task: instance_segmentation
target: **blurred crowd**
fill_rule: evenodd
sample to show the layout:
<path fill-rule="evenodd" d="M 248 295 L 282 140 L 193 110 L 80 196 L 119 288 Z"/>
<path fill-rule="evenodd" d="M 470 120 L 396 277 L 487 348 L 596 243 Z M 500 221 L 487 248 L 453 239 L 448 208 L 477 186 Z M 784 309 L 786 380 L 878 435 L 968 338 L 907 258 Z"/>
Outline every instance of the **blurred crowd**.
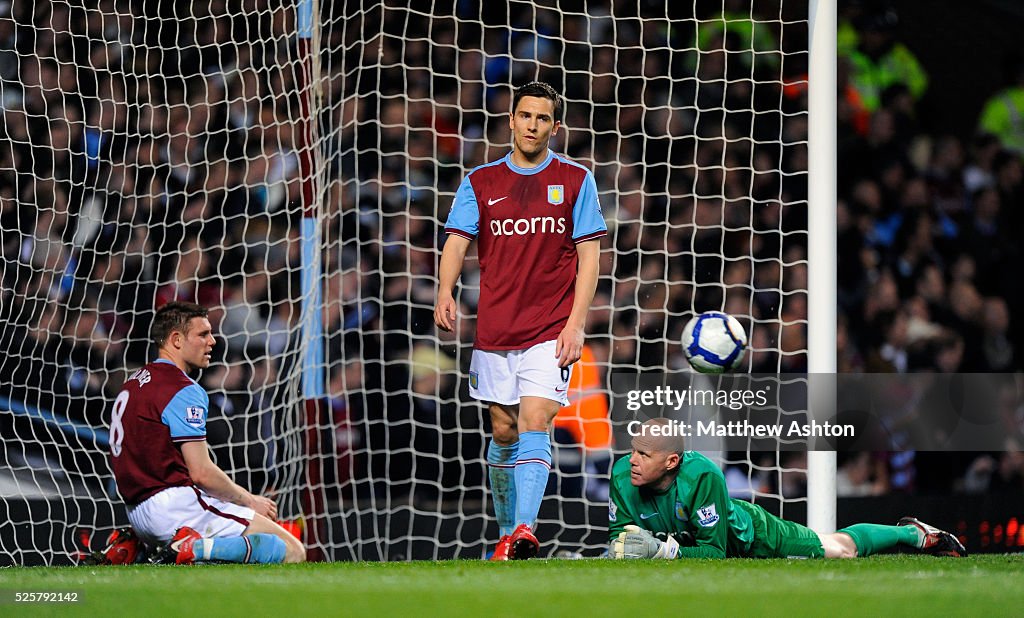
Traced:
<path fill-rule="evenodd" d="M 153 308 L 172 299 L 194 300 L 213 308 L 212 320 L 223 338 L 221 366 L 200 378 L 219 408 L 211 417 L 211 443 L 223 442 L 235 472 L 278 464 L 288 451 L 272 436 L 299 436 L 303 424 L 283 402 L 294 400 L 300 372 L 292 356 L 299 342 L 302 131 L 313 132 L 328 173 L 321 175 L 326 381 L 331 404 L 321 438 L 338 464 L 327 481 L 370 478 L 360 492 L 429 495 L 482 487 L 483 421 L 458 378 L 468 361 L 475 313 L 477 270 L 471 257 L 460 295 L 463 317 L 456 337 L 438 339 L 430 318 L 441 229 L 456 187 L 467 170 L 507 153 L 510 86 L 534 79 L 547 80 L 567 96 L 565 130 L 554 146 L 594 169 L 611 232 L 604 246 L 601 283 L 591 321 L 591 352 L 604 377 L 610 368 L 682 367 L 678 336 L 694 309 L 726 308 L 754 327 L 753 368 L 802 369 L 804 353 L 806 90 L 781 86 L 804 75 L 806 60 L 798 20 L 770 26 L 752 19 L 740 1 L 700 10 L 706 24 L 697 29 L 691 8 L 617 2 L 566 3 L 561 12 L 524 6 L 510 13 L 490 3 L 439 3 L 433 15 L 352 2 L 323 7 L 319 82 L 322 114 L 309 125 L 301 124 L 302 63 L 291 10 L 264 0 L 220 0 L 182 13 L 166 2 L 141 19 L 131 2 L 104 0 L 96 4 L 2 4 L 0 70 L 5 131 L 0 149 L 0 200 L 3 230 L 4 368 L 17 376 L 6 390 L 14 399 L 102 428 L 107 404 L 128 370 L 146 362 L 151 353 L 145 337 Z"/>
<path fill-rule="evenodd" d="M 1 394 L 99 428 L 125 373 L 150 359 L 147 332 L 153 309 L 174 298 L 207 304 L 221 340 L 219 365 L 200 378 L 213 403 L 209 434 L 227 469 L 257 490 L 301 475 L 302 414 L 293 409 L 300 379 L 301 234 L 304 134 L 314 135 L 320 174 L 326 386 L 330 404 L 319 420 L 324 482 L 364 497 L 416 494 L 417 499 L 456 501 L 483 497 L 484 421 L 461 379 L 470 357 L 478 276 L 472 255 L 462 276 L 460 328 L 451 336 L 435 332 L 431 317 L 442 228 L 455 190 L 467 170 L 507 153 L 510 86 L 541 78 L 566 95 L 565 129 L 552 146 L 594 170 L 610 232 L 602 247 L 602 275 L 588 326 L 590 349 L 604 381 L 612 369 L 683 368 L 679 334 L 693 312 L 720 308 L 740 318 L 752 336 L 747 370 L 773 372 L 806 370 L 807 35 L 805 7 L 739 1 L 680 3 L 567 0 L 559 9 L 474 1 L 435 1 L 432 14 L 370 2 L 322 3 L 319 70 L 305 71 L 290 4 L 266 0 L 215 0 L 180 11 L 177 3 L 0 3 L 0 228 L 2 232 L 1 372 L 12 377 Z M 899 41 L 897 23 L 856 3 L 841 28 L 840 169 L 840 365 L 842 371 L 1005 371 L 1019 368 L 1023 330 L 1012 319 L 1024 299 L 1013 269 L 1022 175 L 1020 154 L 1006 136 L 987 132 L 967 141 L 930 131 L 916 122 L 915 103 L 927 87 L 927 73 Z M 308 124 L 301 121 L 307 78 L 315 79 L 321 114 Z M 746 467 L 733 467 L 759 490 L 781 491 L 786 475 L 761 480 Z M 971 487 L 1004 466 L 996 453 L 990 466 L 972 466 Z M 563 461 L 579 461 L 578 436 L 561 436 Z M 885 490 L 900 488 L 894 455 L 887 465 Z"/>
<path fill-rule="evenodd" d="M 995 84 L 970 136 L 957 136 L 922 121 L 921 102 L 928 85 L 928 72 L 902 40 L 900 33 L 914 25 L 901 23 L 893 2 L 848 2 L 842 14 L 839 41 L 838 151 L 839 311 L 838 363 L 840 372 L 940 372 L 944 373 L 1017 372 L 1024 368 L 1024 320 L 1024 282 L 1015 271 L 1023 257 L 1019 240 L 1024 234 L 1024 174 L 1022 153 L 1024 99 L 1017 98 L 1024 80 L 1024 55 L 1005 59 L 1005 84 Z M 841 457 L 841 493 L 852 495 L 957 489 L 976 493 L 1002 488 L 1024 489 L 1024 403 L 1019 396 L 996 412 L 1007 435 L 1005 451 L 987 454 L 891 452 Z M 927 424 L 928 409 L 916 409 L 909 412 Z"/>
<path fill-rule="evenodd" d="M 769 371 L 805 369 L 806 279 L 806 88 L 783 89 L 784 81 L 799 82 L 806 70 L 805 35 L 796 23 L 758 23 L 740 1 L 708 8 L 698 29 L 690 6 L 583 2 L 560 5 L 561 11 L 531 7 L 507 13 L 502 5 L 459 3 L 449 18 L 395 10 L 384 17 L 383 35 L 371 40 L 361 57 L 380 59 L 339 78 L 341 91 L 354 95 L 338 108 L 337 194 L 329 230 L 340 230 L 338 288 L 363 300 L 342 310 L 329 354 L 363 365 L 360 384 L 344 383 L 348 413 L 374 409 L 381 394 L 413 391 L 415 440 L 430 436 L 453 417 L 463 428 L 479 426 L 478 412 L 467 396 L 466 385 L 457 379 L 469 366 L 479 272 L 472 253 L 462 275 L 460 323 L 455 335 L 436 334 L 431 317 L 439 233 L 457 186 L 468 169 L 503 156 L 509 148 L 510 85 L 537 79 L 549 82 L 566 97 L 564 126 L 552 146 L 593 169 L 610 233 L 603 242 L 600 281 L 588 324 L 588 345 L 607 389 L 609 370 L 684 368 L 679 339 L 694 310 L 726 309 L 754 328 L 750 368 Z M 451 364 L 420 399 L 416 363 L 409 369 L 401 362 L 411 350 Z M 608 453 L 585 452 L 582 467 L 603 475 Z M 387 405 L 389 427 L 408 427 L 403 406 Z M 454 448 L 477 455 L 482 443 L 473 436 Z M 445 479 L 472 474 L 453 463 Z M 402 470 L 414 456 L 401 454 L 390 463 Z M 556 432 L 556 443 L 580 441 Z M 354 41 L 341 39 L 338 48 L 348 48 Z M 360 130 L 379 121 L 379 131 Z"/>
<path fill-rule="evenodd" d="M 274 466 L 275 439 L 289 428 L 284 402 L 293 400 L 299 298 L 299 147 L 296 139 L 301 69 L 291 6 L 259 1 L 217 1 L 183 11 L 180 3 L 139 4 L 118 0 L 96 2 L 0 2 L 0 103 L 4 119 L 0 145 L 0 228 L 2 232 L 2 301 L 0 305 L 2 396 L 91 427 L 107 426 L 110 402 L 129 372 L 153 358 L 147 334 L 154 309 L 171 300 L 192 300 L 211 308 L 211 318 L 222 338 L 216 352 L 225 366 L 203 374 L 202 383 L 220 403 L 210 422 L 211 443 L 243 445 L 225 466 L 234 473 Z M 37 425 L 29 428 L 36 437 L 54 433 Z M 274 483 L 265 473 L 254 484 Z"/>

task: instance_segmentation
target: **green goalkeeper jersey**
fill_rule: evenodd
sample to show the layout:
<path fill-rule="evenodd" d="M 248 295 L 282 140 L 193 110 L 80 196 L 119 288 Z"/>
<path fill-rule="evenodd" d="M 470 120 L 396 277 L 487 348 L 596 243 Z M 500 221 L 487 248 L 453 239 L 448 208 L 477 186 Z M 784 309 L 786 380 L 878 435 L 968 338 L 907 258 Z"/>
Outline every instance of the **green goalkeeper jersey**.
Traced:
<path fill-rule="evenodd" d="M 750 503 L 729 498 L 725 478 L 719 467 L 702 454 L 689 450 L 683 455 L 678 477 L 664 492 L 658 492 L 633 486 L 630 480 L 629 456 L 621 457 L 612 468 L 609 509 L 609 537 L 614 540 L 626 525 L 635 525 L 652 532 L 669 534 L 690 533 L 696 545 L 681 548 L 679 557 L 702 557 L 717 558 L 750 556 L 754 540 L 754 525 L 751 517 L 757 518 L 763 509 Z"/>

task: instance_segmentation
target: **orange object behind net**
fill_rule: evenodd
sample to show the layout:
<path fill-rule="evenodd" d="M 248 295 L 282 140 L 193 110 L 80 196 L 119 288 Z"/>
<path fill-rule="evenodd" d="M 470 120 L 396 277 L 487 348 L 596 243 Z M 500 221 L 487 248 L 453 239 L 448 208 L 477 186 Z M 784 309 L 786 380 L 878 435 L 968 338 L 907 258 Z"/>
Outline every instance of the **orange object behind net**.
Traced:
<path fill-rule="evenodd" d="M 584 445 L 587 450 L 609 449 L 613 441 L 609 416 L 608 400 L 603 387 L 600 371 L 593 353 L 589 346 L 584 345 L 581 358 L 574 366 L 568 389 L 569 405 L 562 408 L 554 420 L 554 425 L 571 433 L 577 443 Z"/>

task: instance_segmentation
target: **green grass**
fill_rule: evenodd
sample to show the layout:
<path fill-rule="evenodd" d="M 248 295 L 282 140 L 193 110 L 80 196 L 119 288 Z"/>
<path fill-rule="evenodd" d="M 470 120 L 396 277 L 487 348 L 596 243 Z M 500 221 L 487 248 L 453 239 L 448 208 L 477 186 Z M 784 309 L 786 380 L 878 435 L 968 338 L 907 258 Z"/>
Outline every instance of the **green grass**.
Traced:
<path fill-rule="evenodd" d="M 949 559 L 896 555 L 841 561 L 779 560 L 665 561 L 551 560 L 499 564 L 477 561 L 398 563 L 348 563 L 260 566 L 226 565 L 187 567 L 159 566 L 39 568 L 13 568 L 0 571 L 0 615 L 185 616 L 379 616 L 535 616 L 586 617 L 765 615 L 774 616 L 813 615 L 843 616 L 938 615 L 987 616 L 1020 615 L 1024 606 L 1024 554 Z M 75 605 L 12 605 L 14 590 L 78 591 L 83 599 Z"/>

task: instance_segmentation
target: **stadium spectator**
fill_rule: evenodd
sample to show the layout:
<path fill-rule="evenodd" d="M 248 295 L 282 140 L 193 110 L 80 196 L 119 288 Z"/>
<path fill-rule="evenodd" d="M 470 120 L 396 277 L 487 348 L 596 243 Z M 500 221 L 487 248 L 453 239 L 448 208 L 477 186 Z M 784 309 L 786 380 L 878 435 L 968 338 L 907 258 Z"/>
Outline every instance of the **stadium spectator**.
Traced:
<path fill-rule="evenodd" d="M 1006 440 L 1005 450 L 1001 453 L 983 454 L 976 458 L 971 464 L 964 477 L 964 490 L 970 493 L 980 494 L 997 493 L 1009 493 L 1018 496 L 1024 489 L 1024 456 L 1018 439 L 1011 437 Z"/>
<path fill-rule="evenodd" d="M 982 341 L 983 362 L 987 371 L 996 372 L 1011 372 L 1016 366 L 1013 346 L 1009 339 L 1010 316 L 1006 301 L 998 296 L 985 299 L 983 312 L 982 327 L 984 335 Z"/>
<path fill-rule="evenodd" d="M 969 160 L 963 170 L 963 182 L 966 193 L 970 195 L 982 188 L 995 186 L 994 163 L 997 156 L 1001 151 L 1001 146 L 999 138 L 989 133 L 980 133 L 975 136 L 970 145 Z"/>
<path fill-rule="evenodd" d="M 1 332 L 5 341 L 10 342 L 9 352 L 0 363 L 5 378 L 0 384 L 0 395 L 35 409 L 46 410 L 68 410 L 76 420 L 81 420 L 84 415 L 80 410 L 72 410 L 68 407 L 71 381 L 66 373 L 69 351 L 67 342 L 61 340 L 60 333 L 65 311 L 53 303 L 33 301 L 25 301 L 14 306 L 14 315 L 27 317 L 27 325 L 23 326 L 16 321 L 5 321 Z"/>
<path fill-rule="evenodd" d="M 219 323 L 219 329 L 225 340 L 229 356 L 238 357 L 246 355 L 252 358 L 259 358 L 264 356 L 270 335 L 270 322 L 266 300 L 269 286 L 269 278 L 264 271 L 259 270 L 246 275 L 241 282 L 229 280 L 224 283 L 223 316 Z M 247 355 L 248 350 L 253 353 Z"/>
<path fill-rule="evenodd" d="M 781 55 L 772 30 L 751 17 L 750 7 L 742 0 L 726 0 L 720 18 L 710 20 L 701 25 L 695 46 L 704 54 L 714 49 L 724 49 L 728 51 L 731 59 L 735 59 L 742 63 L 743 74 L 763 75 L 766 70 L 777 69 L 781 61 Z"/>
<path fill-rule="evenodd" d="M 888 489 L 887 480 L 888 472 L 884 460 L 867 451 L 863 451 L 847 455 L 845 461 L 839 465 L 836 478 L 836 492 L 838 497 L 859 497 L 885 494 Z"/>
<path fill-rule="evenodd" d="M 882 94 L 886 88 L 895 84 L 902 84 L 907 87 L 915 100 L 920 99 L 927 87 L 928 81 L 926 73 L 913 53 L 895 37 L 899 23 L 898 14 L 890 7 L 864 13 L 857 24 L 859 39 L 856 49 L 849 52 L 851 67 L 850 81 L 857 90 L 866 109 L 873 112 L 881 106 Z"/>
<path fill-rule="evenodd" d="M 1004 59 L 1004 70 L 1006 74 L 1006 87 L 986 101 L 978 121 L 978 131 L 993 135 L 998 138 L 1003 147 L 1015 153 L 1019 156 L 1024 156 L 1024 58 L 1014 55 Z"/>

